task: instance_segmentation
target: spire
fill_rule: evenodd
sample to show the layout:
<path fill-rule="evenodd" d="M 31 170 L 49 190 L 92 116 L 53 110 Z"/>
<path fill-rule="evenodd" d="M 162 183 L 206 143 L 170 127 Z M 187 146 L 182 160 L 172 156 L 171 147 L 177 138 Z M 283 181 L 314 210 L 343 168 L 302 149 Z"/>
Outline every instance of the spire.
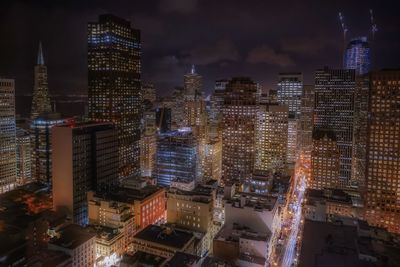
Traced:
<path fill-rule="evenodd" d="M 43 54 L 41 40 L 39 43 L 38 55 L 37 60 L 37 65 L 44 65 L 44 59 Z"/>
<path fill-rule="evenodd" d="M 195 74 L 196 73 L 195 70 L 195 66 L 193 63 L 191 69 L 191 74 Z"/>

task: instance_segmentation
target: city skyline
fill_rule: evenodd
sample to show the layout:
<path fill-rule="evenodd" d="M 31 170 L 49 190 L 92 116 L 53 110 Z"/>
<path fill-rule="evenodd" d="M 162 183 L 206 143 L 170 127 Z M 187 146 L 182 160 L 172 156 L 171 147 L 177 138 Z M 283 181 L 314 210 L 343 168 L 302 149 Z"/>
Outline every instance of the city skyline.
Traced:
<path fill-rule="evenodd" d="M 379 51 L 379 57 L 373 54 L 374 70 L 383 67 L 396 67 L 393 53 L 398 53 L 395 48 L 400 42 L 398 30 L 395 26 L 396 18 L 395 8 L 381 7 L 369 0 L 361 5 L 339 1 L 322 5 L 314 1 L 295 3 L 287 11 L 282 4 L 269 4 L 255 0 L 253 5 L 238 4 L 228 5 L 221 0 L 214 5 L 207 5 L 206 1 L 195 1 L 162 0 L 164 1 L 148 1 L 134 7 L 124 0 L 112 6 L 103 1 L 81 3 L 76 0 L 64 5 L 56 5 L 46 1 L 34 4 L 28 4 L 21 1 L 3 2 L 4 8 L 10 11 L 0 21 L 3 26 L 0 30 L 4 35 L 12 37 L 19 31 L 18 38 L 10 38 L 0 45 L 0 56 L 3 60 L 0 66 L 0 73 L 14 78 L 19 81 L 16 85 L 17 95 L 30 94 L 32 79 L 30 69 L 34 63 L 38 42 L 42 40 L 49 70 L 49 94 L 87 93 L 86 68 L 86 22 L 95 20 L 99 13 L 111 13 L 130 21 L 133 27 L 143 31 L 143 81 L 155 82 L 159 94 L 165 95 L 172 91 L 173 87 L 182 84 L 182 76 L 190 70 L 191 64 L 196 64 L 197 71 L 204 76 L 204 90 L 207 94 L 211 93 L 215 80 L 244 74 L 251 77 L 262 85 L 264 89 L 274 89 L 277 79 L 274 74 L 283 71 L 295 71 L 301 67 L 304 74 L 305 84 L 311 83 L 314 70 L 325 66 L 338 67 L 342 65 L 343 39 L 337 12 L 343 12 L 348 29 L 347 40 L 360 36 L 370 36 L 369 9 L 373 7 L 379 30 L 376 35 L 373 49 Z M 59 30 L 53 30 L 45 17 L 59 25 Z M 226 11 L 238 14 L 238 19 L 226 17 Z M 278 18 L 275 14 L 279 9 L 289 14 Z M 21 29 L 19 24 L 29 19 L 26 29 Z M 212 33 L 208 30 L 210 22 L 214 25 Z M 214 14 L 212 19 L 208 19 L 208 14 Z M 229 27 L 236 28 L 233 33 Z M 185 40 L 179 36 L 186 36 Z M 295 25 L 290 18 L 296 21 Z M 161 44 L 159 38 L 164 40 Z"/>

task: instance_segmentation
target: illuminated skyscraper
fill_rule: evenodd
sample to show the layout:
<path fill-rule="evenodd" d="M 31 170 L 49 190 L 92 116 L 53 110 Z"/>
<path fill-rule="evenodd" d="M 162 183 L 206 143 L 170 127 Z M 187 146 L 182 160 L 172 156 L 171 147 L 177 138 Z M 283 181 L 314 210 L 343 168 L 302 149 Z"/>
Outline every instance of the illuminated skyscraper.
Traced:
<path fill-rule="evenodd" d="M 204 156 L 203 158 L 204 162 L 202 165 L 203 171 L 203 175 L 207 180 L 207 178 L 212 179 L 219 181 L 220 181 L 222 174 L 222 140 L 218 137 L 214 137 L 216 138 L 210 138 L 204 145 Z"/>
<path fill-rule="evenodd" d="M 372 72 L 370 78 L 370 86 L 369 97 L 367 137 L 366 162 L 366 217 L 368 222 L 373 225 L 387 228 L 392 232 L 400 233 L 400 194 L 399 190 L 400 186 L 400 70 L 381 70 L 383 71 Z"/>
<path fill-rule="evenodd" d="M 140 153 L 141 175 L 151 177 L 154 168 L 154 164 L 157 146 L 157 135 L 156 116 L 156 112 L 153 110 L 149 111 L 144 111 L 144 128 L 142 132 L 140 143 Z"/>
<path fill-rule="evenodd" d="M 185 74 L 184 79 L 184 90 L 185 98 L 194 100 L 202 95 L 202 76 L 196 73 L 195 67 L 196 66 L 192 65 L 190 73 Z"/>
<path fill-rule="evenodd" d="M 31 119 L 34 119 L 40 115 L 51 111 L 51 107 L 48 89 L 47 67 L 45 66 L 43 52 L 41 43 L 39 43 L 39 48 L 36 67 L 35 65 L 34 70 L 34 85 L 32 102 L 31 113 Z"/>
<path fill-rule="evenodd" d="M 277 89 L 277 99 L 278 103 L 283 104 L 288 106 L 289 110 L 288 130 L 287 155 L 287 163 L 294 163 L 296 159 L 298 127 L 298 119 L 300 118 L 301 108 L 301 99 L 303 88 L 303 77 L 301 73 L 279 73 L 279 79 Z"/>
<path fill-rule="evenodd" d="M 17 184 L 22 185 L 32 181 L 32 173 L 31 166 L 32 160 L 31 155 L 32 157 L 31 148 L 31 137 L 28 131 L 26 131 L 20 128 L 17 128 L 17 133 L 16 138 L 17 148 L 16 152 L 17 158 Z"/>
<path fill-rule="evenodd" d="M 249 78 L 233 78 L 226 86 L 224 97 L 223 115 L 222 138 L 223 142 L 222 147 L 222 173 L 224 181 L 235 180 L 244 180 L 250 177 L 254 168 L 256 147 L 255 137 L 256 131 L 256 122 L 258 109 L 257 102 L 257 95 L 258 85 Z"/>
<path fill-rule="evenodd" d="M 344 69 L 352 69 L 356 71 L 356 75 L 362 75 L 367 73 L 370 71 L 371 63 L 370 47 L 366 37 L 359 37 L 351 40 L 348 45 L 344 53 Z"/>
<path fill-rule="evenodd" d="M 52 140 L 53 152 L 52 157 L 53 179 L 53 200 L 55 209 L 66 208 L 72 217 L 74 223 L 85 225 L 88 223 L 87 192 L 91 190 L 98 192 L 108 192 L 119 183 L 118 174 L 118 143 L 117 132 L 113 123 L 84 123 L 80 124 L 54 127 L 52 131 Z"/>
<path fill-rule="evenodd" d="M 52 128 L 57 125 L 61 125 L 66 124 L 70 125 L 73 121 L 69 119 L 63 119 L 59 114 L 55 113 L 50 113 L 46 114 L 43 114 L 32 121 L 30 126 L 30 130 L 32 138 L 31 142 L 32 148 L 32 177 L 33 179 L 46 184 L 51 187 L 52 181 L 52 145 L 51 140 L 52 132 Z"/>
<path fill-rule="evenodd" d="M 311 176 L 308 180 L 308 186 L 314 189 L 333 188 L 342 187 L 338 178 L 339 176 L 340 152 L 337 144 L 337 140 L 335 134 L 332 130 L 324 129 L 317 129 L 313 131 L 312 140 L 311 163 Z"/>
<path fill-rule="evenodd" d="M 303 158 L 302 162 L 310 166 L 312 146 L 312 139 L 313 121 L 314 99 L 314 85 L 303 85 L 303 92 L 301 100 L 301 113 L 298 126 L 299 126 L 298 133 L 298 151 L 300 151 Z"/>
<path fill-rule="evenodd" d="M 350 70 L 334 69 L 325 68 L 316 71 L 315 86 L 314 122 L 313 131 L 328 129 L 332 131 L 336 139 L 340 154 L 340 165 L 338 186 L 344 188 L 350 185 L 352 170 L 353 125 L 354 121 L 354 105 L 355 83 L 355 70 Z"/>
<path fill-rule="evenodd" d="M 120 163 L 120 177 L 123 178 L 133 175 L 138 177 L 140 174 L 140 128 L 142 108 L 141 83 L 140 77 L 141 73 L 141 65 L 140 60 L 141 56 L 140 35 L 140 31 L 135 29 L 131 28 L 129 21 L 110 15 L 101 15 L 98 22 L 93 22 L 88 24 L 88 74 L 89 116 L 91 120 L 99 122 L 114 122 L 118 131 Z"/>
<path fill-rule="evenodd" d="M 209 117 L 211 122 L 216 123 L 218 123 L 222 121 L 222 110 L 224 102 L 224 94 L 225 88 L 229 81 L 230 80 L 217 80 L 215 83 L 214 91 L 211 96 L 210 99 L 211 105 Z"/>
<path fill-rule="evenodd" d="M 264 170 L 266 171 L 271 169 L 280 170 L 286 167 L 287 159 L 288 126 L 288 105 L 269 104 L 267 103 L 259 105 L 259 110 L 257 114 L 256 135 L 256 159 L 255 168 L 258 170 Z"/>
<path fill-rule="evenodd" d="M 197 179 L 199 169 L 198 146 L 197 142 L 193 135 L 189 129 L 184 129 L 161 134 L 160 135 L 157 144 L 157 149 L 154 173 L 154 176 L 157 180 L 157 184 L 163 186 L 169 186 L 173 180 L 193 181 Z"/>
<path fill-rule="evenodd" d="M 17 172 L 16 167 L 16 132 L 15 109 L 15 91 L 14 80 L 0 78 L 0 193 L 3 193 L 13 189 L 15 185 Z"/>

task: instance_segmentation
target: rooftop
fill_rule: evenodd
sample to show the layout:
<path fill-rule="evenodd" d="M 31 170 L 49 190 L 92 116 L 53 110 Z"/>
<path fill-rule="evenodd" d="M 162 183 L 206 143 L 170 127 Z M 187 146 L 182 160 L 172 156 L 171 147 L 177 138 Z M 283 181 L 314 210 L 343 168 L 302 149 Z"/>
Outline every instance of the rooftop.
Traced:
<path fill-rule="evenodd" d="M 121 262 L 121 266 L 161 266 L 166 260 L 167 259 L 159 256 L 144 252 L 140 251 L 139 251 L 132 255 L 127 254 L 123 255 Z"/>
<path fill-rule="evenodd" d="M 187 243 L 191 241 L 194 237 L 193 233 L 180 230 L 167 227 L 164 227 L 156 225 L 149 225 L 141 231 L 134 236 L 135 239 L 139 239 L 151 242 L 160 244 L 166 246 L 173 247 L 177 249 L 183 249 Z"/>
<path fill-rule="evenodd" d="M 197 263 L 200 259 L 200 257 L 186 253 L 180 252 L 176 252 L 172 258 L 166 263 L 166 267 L 188 266 L 190 266 L 195 263 Z"/>
<path fill-rule="evenodd" d="M 74 249 L 89 241 L 91 239 L 95 237 L 96 235 L 95 233 L 91 233 L 84 228 L 76 224 L 71 224 L 60 230 L 61 234 L 59 238 L 53 238 L 49 243 L 56 246 L 68 249 Z"/>
<path fill-rule="evenodd" d="M 137 189 L 124 187 L 120 187 L 109 193 L 100 194 L 96 194 L 96 197 L 106 199 L 104 200 L 109 200 L 121 202 L 126 203 L 132 203 L 136 200 L 137 201 L 143 201 L 143 200 L 160 191 L 165 190 L 162 188 L 157 186 L 149 185 L 141 189 Z"/>

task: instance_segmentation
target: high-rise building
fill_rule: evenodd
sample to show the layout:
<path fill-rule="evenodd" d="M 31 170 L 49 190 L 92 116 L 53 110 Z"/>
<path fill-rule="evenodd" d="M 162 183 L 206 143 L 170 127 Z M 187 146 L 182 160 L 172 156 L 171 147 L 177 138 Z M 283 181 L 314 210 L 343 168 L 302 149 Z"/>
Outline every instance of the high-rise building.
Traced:
<path fill-rule="evenodd" d="M 190 73 L 185 74 L 184 79 L 184 94 L 186 99 L 194 100 L 195 99 L 201 97 L 202 93 L 202 76 L 196 73 L 195 67 L 193 64 Z"/>
<path fill-rule="evenodd" d="M 31 146 L 31 137 L 29 132 L 21 128 L 17 128 L 16 137 L 16 145 L 17 167 L 17 184 L 22 185 L 31 181 L 32 179 L 32 173 L 31 166 L 32 160 L 31 155 L 32 157 Z"/>
<path fill-rule="evenodd" d="M 144 128 L 142 132 L 140 143 L 140 157 L 141 171 L 141 175 L 151 177 L 154 168 L 154 164 L 157 146 L 156 142 L 157 140 L 156 112 L 153 110 L 149 111 L 144 111 Z"/>
<path fill-rule="evenodd" d="M 64 119 L 57 113 L 46 113 L 48 114 L 43 114 L 33 120 L 30 125 L 32 153 L 32 179 L 47 184 L 51 189 L 52 181 L 52 128 L 57 125 L 61 125 L 66 124 L 70 125 L 74 121 L 71 119 Z"/>
<path fill-rule="evenodd" d="M 142 87 L 143 95 L 143 100 L 146 101 L 146 100 L 153 104 L 156 100 L 156 91 L 154 85 L 155 84 L 149 83 L 143 83 Z"/>
<path fill-rule="evenodd" d="M 0 193 L 3 193 L 13 189 L 15 186 L 17 170 L 16 167 L 16 131 L 15 108 L 15 89 L 14 80 L 8 79 L 0 78 Z"/>
<path fill-rule="evenodd" d="M 298 121 L 300 117 L 301 109 L 301 99 L 303 88 L 303 78 L 302 73 L 280 73 L 278 78 L 277 95 L 277 99 L 278 103 L 283 104 L 288 106 L 289 112 L 288 128 L 287 157 L 287 163 L 291 164 L 296 161 L 297 151 Z"/>
<path fill-rule="evenodd" d="M 257 114 L 256 135 L 256 157 L 255 168 L 258 170 L 262 170 L 266 171 L 272 169 L 277 170 L 281 170 L 286 167 L 287 159 L 288 126 L 288 105 L 282 105 L 274 104 L 262 104 L 259 106 L 259 110 Z"/>
<path fill-rule="evenodd" d="M 313 131 L 312 140 L 311 163 L 311 177 L 307 181 L 309 187 L 315 189 L 333 188 L 344 187 L 339 182 L 339 174 L 340 152 L 337 143 L 337 139 L 333 130 L 318 129 Z"/>
<path fill-rule="evenodd" d="M 109 191 L 115 187 L 118 183 L 118 143 L 117 132 L 114 125 L 110 123 L 84 123 L 67 126 L 57 126 L 52 129 L 52 140 L 53 152 L 52 156 L 53 178 L 53 200 L 55 209 L 65 208 L 72 216 L 74 222 L 83 225 L 88 224 L 87 196 L 88 191 L 93 190 L 98 192 Z"/>
<path fill-rule="evenodd" d="M 98 22 L 92 22 L 88 24 L 88 74 L 89 118 L 94 121 L 101 122 L 114 122 L 118 131 L 120 163 L 120 178 L 125 178 L 132 175 L 136 176 L 140 176 L 140 128 L 142 108 L 141 83 L 140 77 L 141 73 L 141 65 L 140 60 L 141 56 L 140 35 L 140 31 L 132 28 L 129 21 L 110 15 L 100 15 Z"/>
<path fill-rule="evenodd" d="M 383 227 L 387 228 L 390 232 L 400 233 L 400 196 L 399 192 L 400 182 L 400 78 L 400 70 L 381 70 L 383 71 L 372 72 L 370 78 L 370 83 L 368 117 L 366 160 L 366 217 L 369 223 L 375 226 Z"/>
<path fill-rule="evenodd" d="M 301 153 L 302 163 L 309 167 L 311 162 L 312 140 L 313 121 L 314 99 L 314 85 L 303 85 L 303 93 L 301 99 L 301 113 L 298 126 L 299 126 L 298 131 L 298 150 Z"/>
<path fill-rule="evenodd" d="M 345 187 L 350 185 L 352 173 L 352 158 L 354 111 L 355 77 L 355 70 L 333 69 L 325 68 L 316 71 L 315 86 L 315 105 L 314 103 L 313 131 L 330 129 L 336 138 L 337 145 L 340 153 L 340 164 L 338 182 L 339 187 Z"/>
<path fill-rule="evenodd" d="M 222 121 L 222 110 L 224 102 L 224 94 L 225 88 L 229 81 L 230 80 L 222 79 L 224 80 L 219 80 L 215 81 L 215 84 L 214 91 L 211 96 L 210 99 L 211 104 L 209 117 L 210 121 L 214 123 L 218 123 Z"/>
<path fill-rule="evenodd" d="M 289 109 L 289 116 L 297 118 L 300 116 L 301 100 L 302 93 L 303 87 L 303 77 L 302 73 L 279 73 L 278 83 L 277 88 L 277 99 L 278 103 L 287 105 Z"/>
<path fill-rule="evenodd" d="M 169 186 L 173 180 L 195 181 L 198 176 L 199 167 L 198 148 L 198 144 L 191 131 L 188 128 L 166 133 L 160 135 L 157 144 L 156 160 L 155 163 L 154 176 L 157 180 L 157 184 L 163 186 Z"/>
<path fill-rule="evenodd" d="M 233 180 L 244 180 L 250 177 L 254 168 L 256 147 L 255 148 L 256 119 L 258 110 L 257 101 L 258 85 L 249 78 L 233 78 L 226 86 L 224 97 L 222 138 L 223 142 L 222 147 L 222 173 L 224 181 Z"/>
<path fill-rule="evenodd" d="M 31 119 L 35 119 L 35 118 L 44 113 L 51 112 L 51 107 L 49 93 L 48 89 L 47 68 L 44 62 L 44 58 L 43 54 L 42 45 L 43 44 L 39 43 L 39 48 L 36 67 L 35 65 L 34 70 L 34 85 L 32 102 L 31 113 Z"/>
<path fill-rule="evenodd" d="M 156 109 L 156 122 L 157 128 L 160 133 L 164 133 L 170 131 L 171 131 L 171 108 L 163 107 L 161 107 Z"/>
<path fill-rule="evenodd" d="M 356 75 L 362 75 L 368 73 L 370 70 L 371 65 L 371 61 L 370 46 L 367 40 L 367 37 L 359 37 L 351 40 L 347 46 L 344 53 L 344 69 L 352 69 L 356 71 Z"/>
<path fill-rule="evenodd" d="M 204 155 L 203 159 L 204 163 L 202 165 L 203 171 L 202 175 L 206 178 L 209 178 L 215 180 L 220 181 L 222 174 L 222 140 L 218 136 L 214 138 L 210 138 L 204 145 Z"/>

